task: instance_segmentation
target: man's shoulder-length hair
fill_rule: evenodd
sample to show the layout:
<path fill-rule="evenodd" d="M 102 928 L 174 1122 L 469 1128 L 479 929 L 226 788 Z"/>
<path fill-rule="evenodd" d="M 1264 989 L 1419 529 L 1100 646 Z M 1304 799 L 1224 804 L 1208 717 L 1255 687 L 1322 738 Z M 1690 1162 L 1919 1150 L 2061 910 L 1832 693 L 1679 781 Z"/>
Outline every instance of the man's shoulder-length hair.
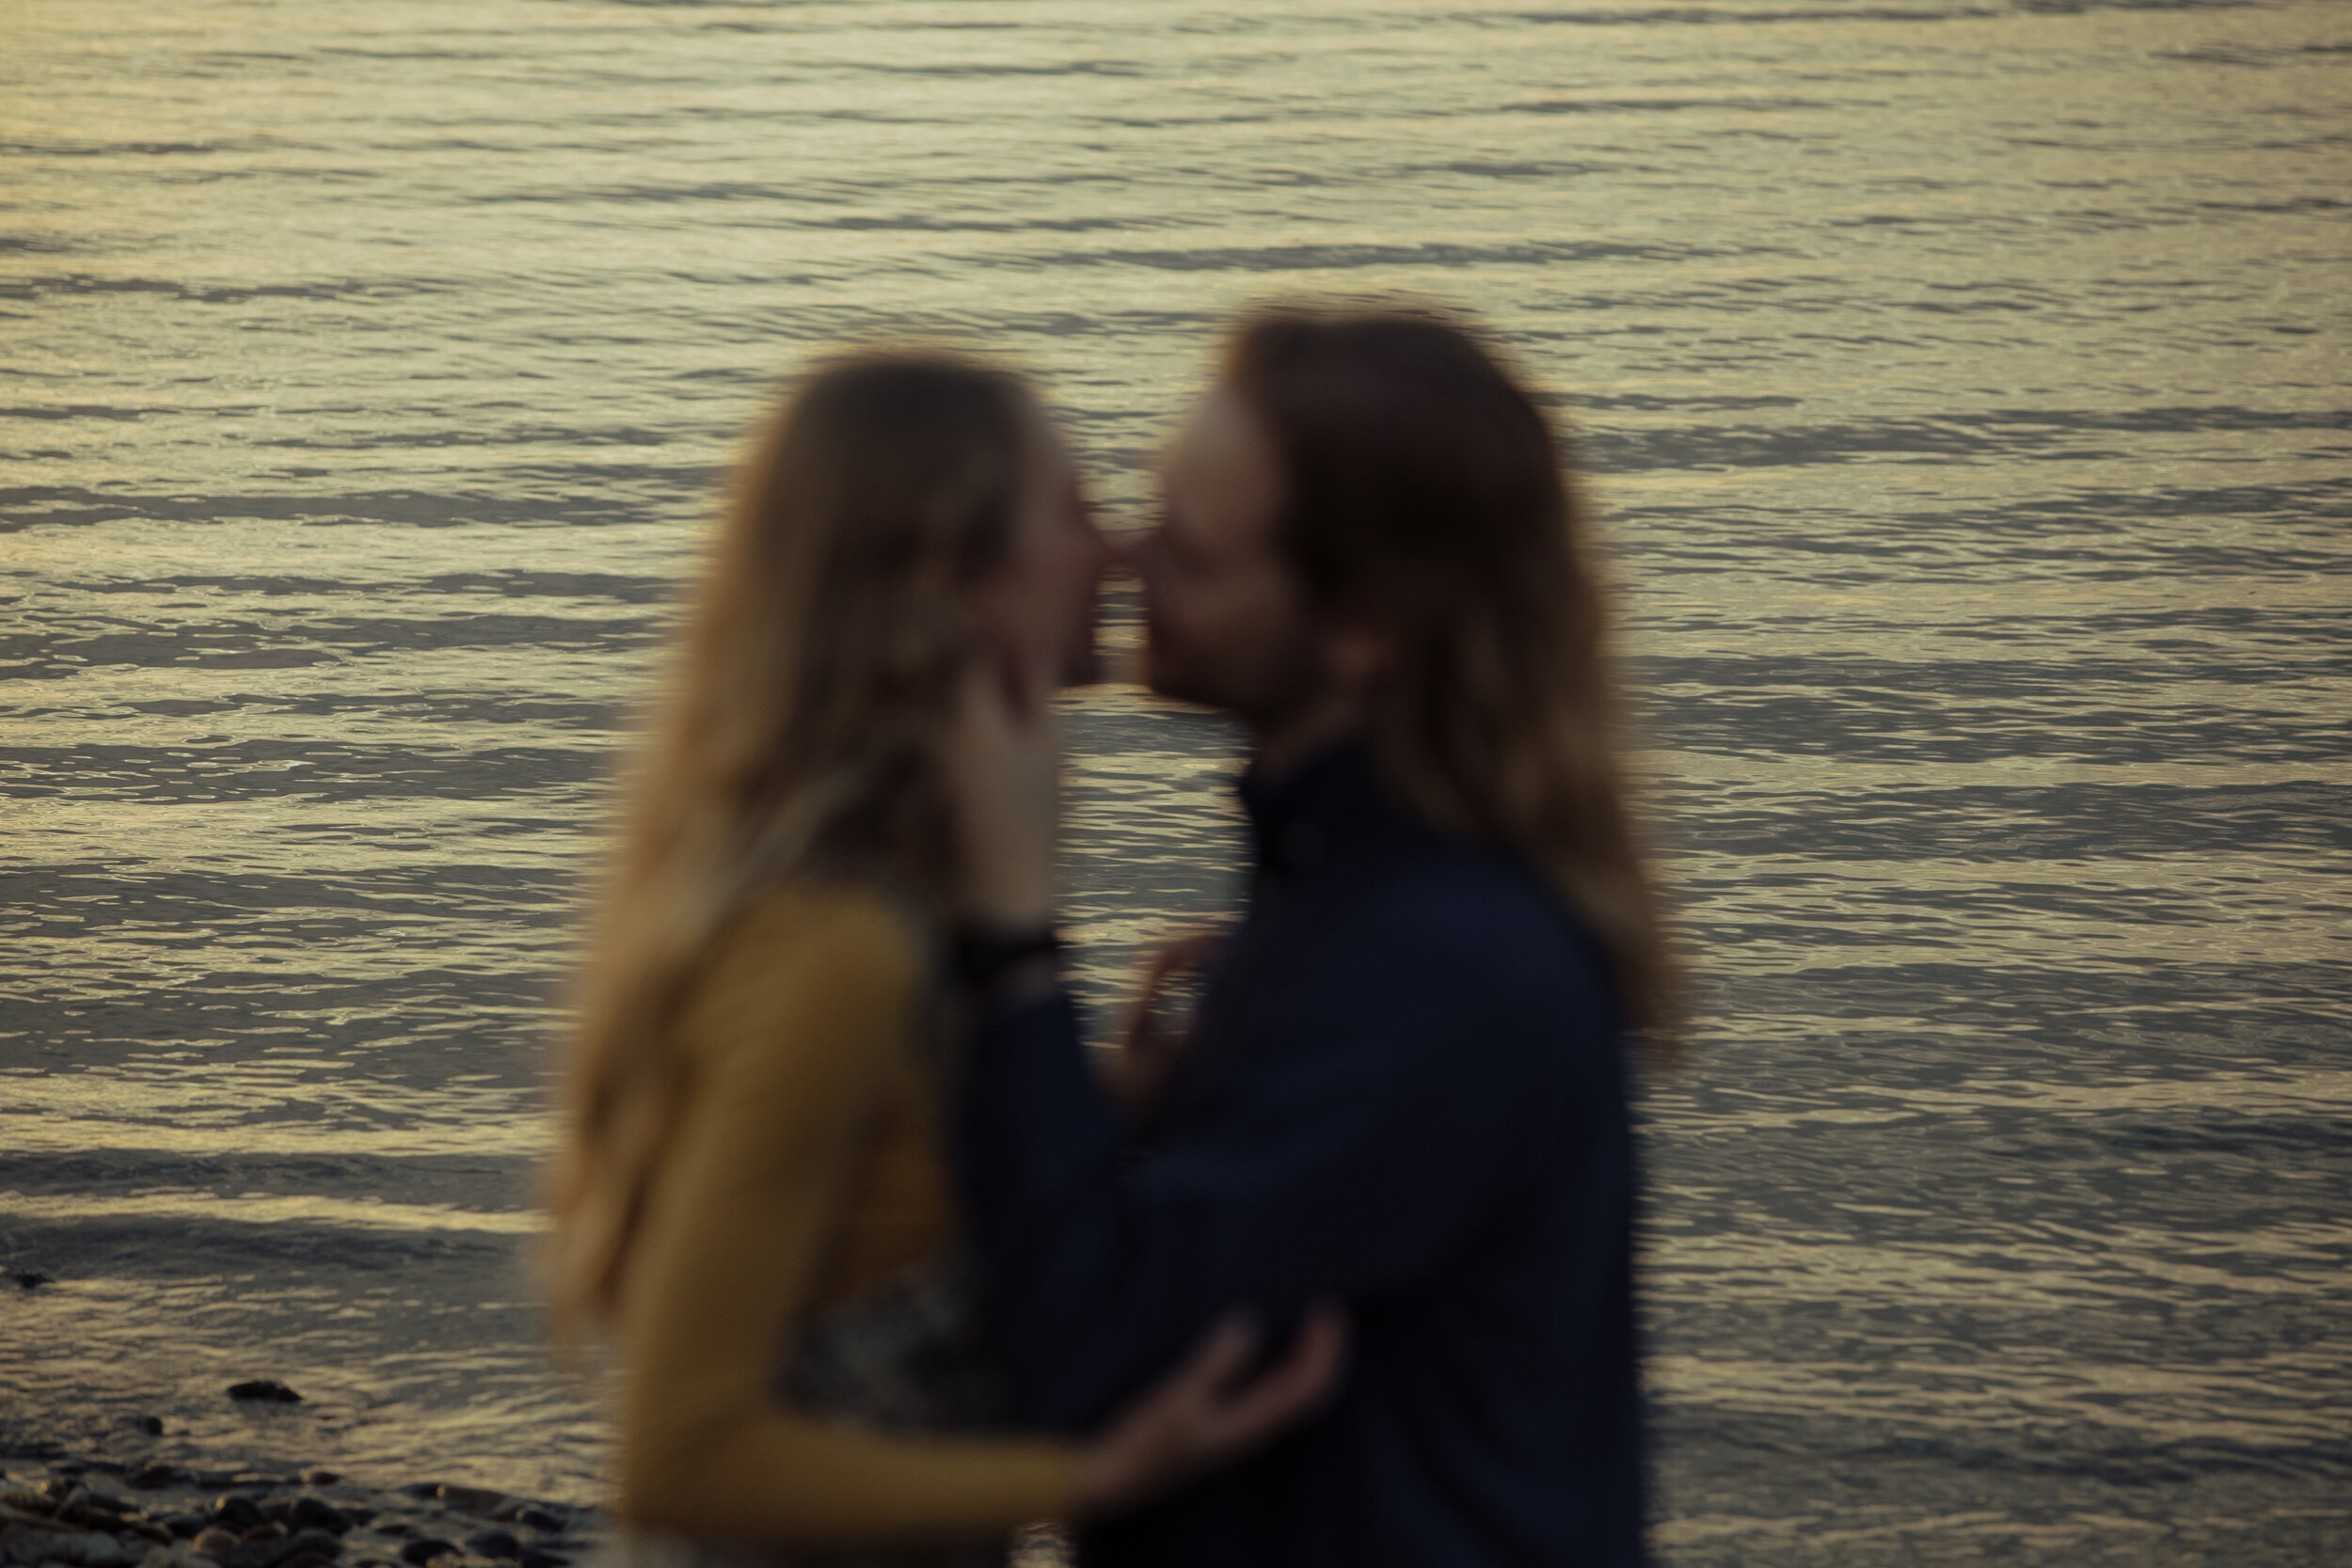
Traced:
<path fill-rule="evenodd" d="M 1279 304 L 1247 313 L 1228 342 L 1222 379 L 1257 415 L 1278 450 L 1287 486 L 1279 534 L 1317 610 L 1368 625 L 1388 639 L 1392 657 L 1378 698 L 1376 736 L 1394 785 L 1438 827 L 1508 846 L 1546 874 L 1582 916 L 1609 954 L 1627 1022 L 1671 1053 L 1680 1015 L 1659 898 L 1631 811 L 1619 752 L 1620 703 L 1610 657 L 1609 614 L 1559 430 L 1502 356 L 1456 316 L 1420 306 Z"/>

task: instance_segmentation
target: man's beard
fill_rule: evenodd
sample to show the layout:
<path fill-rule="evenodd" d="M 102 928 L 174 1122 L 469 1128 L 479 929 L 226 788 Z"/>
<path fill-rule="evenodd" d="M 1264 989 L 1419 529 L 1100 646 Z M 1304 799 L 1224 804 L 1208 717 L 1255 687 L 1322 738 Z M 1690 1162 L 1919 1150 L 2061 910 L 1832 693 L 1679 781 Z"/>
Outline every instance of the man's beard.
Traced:
<path fill-rule="evenodd" d="M 1213 659 L 1207 669 L 1166 657 L 1167 641 L 1147 618 L 1145 669 L 1148 685 L 1156 694 L 1229 712 L 1259 731 L 1276 728 L 1319 703 L 1331 689 L 1332 677 L 1312 627 L 1295 626 L 1263 657 L 1247 668 L 1236 659 L 1231 668 L 1218 668 Z"/>

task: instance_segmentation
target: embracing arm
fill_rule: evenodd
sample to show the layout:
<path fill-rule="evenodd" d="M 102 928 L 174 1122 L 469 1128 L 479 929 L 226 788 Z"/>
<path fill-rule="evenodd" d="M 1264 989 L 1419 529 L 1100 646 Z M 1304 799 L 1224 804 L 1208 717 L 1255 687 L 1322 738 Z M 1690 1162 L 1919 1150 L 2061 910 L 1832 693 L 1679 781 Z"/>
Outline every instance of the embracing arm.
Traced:
<path fill-rule="evenodd" d="M 1320 976 L 1295 1022 L 1163 1148 L 1128 1150 L 1120 1118 L 1091 1077 L 1070 999 L 1059 992 L 984 1020 L 961 1109 L 961 1149 L 971 1227 L 995 1275 L 1007 1349 L 1028 1415 L 1057 1427 L 1082 1426 L 1168 1361 L 1222 1309 L 1244 1305 L 1279 1319 L 1318 1301 L 1371 1298 L 1430 1279 L 1507 1188 L 1541 1117 L 1565 1129 L 1542 1086 L 1557 1080 L 1529 1065 L 1560 1049 L 1558 1009 L 1531 998 L 1476 952 L 1404 921 L 1363 933 L 1343 964 Z"/>
<path fill-rule="evenodd" d="M 633 1520 L 700 1536 L 778 1548 L 987 1537 L 1068 1510 L 1074 1463 L 1069 1445 L 1033 1439 L 882 1436 L 791 1410 L 770 1390 L 776 1358 L 809 1308 L 814 1275 L 837 1219 L 921 979 L 914 943 L 878 899 L 843 895 L 803 900 L 782 919 L 739 940 L 704 986 L 697 1008 L 692 1084 L 640 1230 L 623 1321 L 628 1370 L 620 1457 L 621 1510 Z"/>

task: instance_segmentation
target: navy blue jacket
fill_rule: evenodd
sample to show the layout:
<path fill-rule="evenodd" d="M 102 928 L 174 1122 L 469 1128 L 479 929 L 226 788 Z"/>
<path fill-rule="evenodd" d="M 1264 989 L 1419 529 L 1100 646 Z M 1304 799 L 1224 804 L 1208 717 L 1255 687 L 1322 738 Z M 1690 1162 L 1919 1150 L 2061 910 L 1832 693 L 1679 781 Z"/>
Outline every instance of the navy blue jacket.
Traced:
<path fill-rule="evenodd" d="M 1345 1386 L 1332 1407 L 1254 1457 L 1080 1540 L 1081 1561 L 1103 1568 L 1640 1564 L 1645 1497 L 1630 1264 L 1633 1172 L 1619 1026 L 1603 957 L 1560 897 L 1516 859 L 1428 830 L 1391 798 L 1364 745 L 1348 741 L 1272 787 L 1244 782 L 1258 848 L 1249 912 L 1210 975 L 1197 1037 L 1146 1127 L 1130 1125 L 1095 1087 L 1073 1005 L 1061 993 L 980 1020 L 957 1129 L 970 1227 L 997 1291 L 1004 1345 L 1025 1416 L 1050 1428 L 1089 1431 L 1189 1349 L 1226 1307 L 1248 1303 L 1277 1323 L 1323 1300 L 1349 1307 L 1355 1344 Z"/>

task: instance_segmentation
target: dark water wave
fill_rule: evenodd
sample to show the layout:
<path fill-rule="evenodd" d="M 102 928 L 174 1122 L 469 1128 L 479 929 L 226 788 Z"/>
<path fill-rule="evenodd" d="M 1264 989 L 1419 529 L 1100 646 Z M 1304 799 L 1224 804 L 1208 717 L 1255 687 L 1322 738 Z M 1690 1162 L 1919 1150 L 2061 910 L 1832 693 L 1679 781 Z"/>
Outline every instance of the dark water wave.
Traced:
<path fill-rule="evenodd" d="M 592 1493 L 604 1442 L 592 1394 L 549 1370 L 532 1246 L 561 1014 L 614 778 L 739 434 L 808 352 L 846 338 L 943 337 L 1009 352 L 1043 376 L 1117 528 L 1148 522 L 1154 453 L 1236 303 L 1291 292 L 1437 295 L 1489 320 L 1565 417 L 1620 583 L 1641 757 L 1693 973 L 1691 1065 L 1644 1092 L 1661 1558 L 1672 1564 L 2314 1562 L 2352 1559 L 2352 1374 L 2340 1328 L 2352 1311 L 2352 571 L 2342 8 L 2309 3 L 1134 7 L 396 4 L 272 11 L 25 2 L 0 58 L 12 208 L 0 246 L 0 1263 L 55 1283 L 0 1290 L 0 1442 L 230 1467 L 331 1461 L 382 1481 L 469 1479 L 545 1497 Z M 1112 1001 L 1147 942 L 1233 902 L 1232 728 L 1116 687 L 1073 698 L 1071 919 L 1085 992 Z M 292 1380 L 307 1403 L 263 1418 L 220 1398 L 242 1376 Z M 1122 590 L 1107 631 L 1130 650 L 1138 617 Z"/>
<path fill-rule="evenodd" d="M 0 486 L 0 533 L 38 526 L 115 523 L 134 519 L 207 522 L 282 521 L 311 525 L 382 524 L 420 527 L 560 523 L 567 527 L 642 522 L 644 508 L 615 498 L 608 485 L 634 483 L 671 486 L 697 496 L 708 494 L 719 471 L 709 467 L 596 464 L 536 470 L 565 486 L 561 498 L 475 492 L 442 494 L 406 490 L 322 494 L 139 494 L 78 486 Z M 534 475 L 510 467 L 509 481 Z"/>

